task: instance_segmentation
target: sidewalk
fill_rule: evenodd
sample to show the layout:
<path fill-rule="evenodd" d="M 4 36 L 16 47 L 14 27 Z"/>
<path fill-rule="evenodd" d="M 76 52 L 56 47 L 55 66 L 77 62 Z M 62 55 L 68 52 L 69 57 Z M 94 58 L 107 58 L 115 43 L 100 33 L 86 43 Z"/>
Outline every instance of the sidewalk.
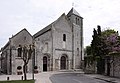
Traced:
<path fill-rule="evenodd" d="M 55 73 L 56 72 L 40 72 L 42 73 L 34 74 L 35 83 L 52 83 L 49 78 L 51 75 Z M 21 80 L 23 75 L 0 75 L 0 81 L 3 80 L 7 80 L 7 77 L 9 77 L 9 80 Z M 29 79 L 27 80 L 32 79 L 32 74 L 27 74 L 27 79 Z"/>
<path fill-rule="evenodd" d="M 35 83 L 52 83 L 49 78 L 52 74 L 55 74 L 52 72 L 41 72 L 43 73 L 36 74 L 35 77 Z"/>
<path fill-rule="evenodd" d="M 106 82 L 115 83 L 120 83 L 120 79 L 118 78 L 106 76 L 97 74 L 85 74 L 85 76 L 93 77 L 93 78 L 106 81 Z"/>

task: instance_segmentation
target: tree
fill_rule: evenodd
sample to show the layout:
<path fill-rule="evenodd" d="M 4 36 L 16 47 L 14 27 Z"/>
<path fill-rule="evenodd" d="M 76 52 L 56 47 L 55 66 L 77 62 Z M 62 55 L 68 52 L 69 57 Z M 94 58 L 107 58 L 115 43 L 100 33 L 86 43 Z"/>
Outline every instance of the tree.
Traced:
<path fill-rule="evenodd" d="M 24 63 L 23 67 L 24 79 L 25 80 L 27 80 L 27 74 L 26 76 L 27 70 L 26 72 L 27 68 L 27 65 L 29 61 L 31 58 L 32 54 L 34 50 L 34 45 L 32 45 L 30 44 L 29 46 L 25 45 L 27 46 L 23 46 L 19 45 L 18 51 L 18 55 L 22 57 L 20 58 L 22 58 Z"/>
<path fill-rule="evenodd" d="M 91 47 L 93 56 L 96 61 L 97 59 L 97 73 L 101 74 L 104 73 L 105 68 L 104 67 L 105 62 L 104 64 L 103 54 L 102 47 L 103 44 L 101 36 L 101 28 L 98 24 L 97 29 L 97 30 L 94 29 L 93 33 L 93 37 L 92 35 L 93 39 L 91 43 Z"/>
<path fill-rule="evenodd" d="M 119 31 L 111 30 L 113 29 L 109 29 L 102 32 L 102 37 L 104 44 L 102 48 L 103 48 L 103 51 L 105 55 L 107 55 L 109 56 L 106 56 L 106 59 L 107 63 L 106 61 L 107 67 L 107 75 L 110 75 L 110 69 L 111 67 L 110 66 L 112 62 L 113 64 L 114 60 L 114 56 L 115 54 L 120 52 L 120 41 L 119 43 L 120 39 L 118 32 Z M 112 59 L 113 61 L 111 62 L 110 59 Z M 111 54 L 112 56 L 113 57 L 110 56 Z"/>
<path fill-rule="evenodd" d="M 84 66 L 85 68 L 87 64 L 89 66 L 92 65 L 94 60 L 93 61 L 94 57 L 93 58 L 92 53 L 91 46 L 86 46 L 85 50 L 85 54 L 88 55 L 84 57 Z"/>
<path fill-rule="evenodd" d="M 101 36 L 101 28 L 99 24 L 97 27 L 97 29 L 98 35 Z"/>
<path fill-rule="evenodd" d="M 119 37 L 120 39 L 118 32 L 117 32 L 113 30 L 108 29 L 108 30 L 103 31 L 102 34 L 102 39 L 104 43 L 104 46 L 102 47 L 104 52 L 105 52 L 106 55 L 110 55 L 108 54 L 115 51 L 119 51 L 120 44 L 119 40 L 120 41 Z"/>
<path fill-rule="evenodd" d="M 86 51 L 84 52 L 88 55 L 89 55 L 93 54 L 91 52 L 91 46 L 86 46 Z"/>
<path fill-rule="evenodd" d="M 97 32 L 94 28 L 93 34 L 92 38 L 93 36 L 93 39 L 91 43 L 92 52 L 93 56 L 96 56 L 97 51 L 96 53 L 97 49 L 96 51 L 97 48 L 96 47 L 98 41 L 97 38 Z"/>
<path fill-rule="evenodd" d="M 97 27 L 99 28 L 96 30 L 94 29 L 93 33 L 93 37 L 92 35 L 93 39 L 91 43 L 91 45 L 92 53 L 94 57 L 99 56 L 103 55 L 102 54 L 101 47 L 102 42 L 101 39 L 101 27 L 98 25 Z"/>
<path fill-rule="evenodd" d="M 97 59 L 97 73 L 99 73 L 100 74 L 105 72 L 103 72 L 105 68 L 104 65 L 105 67 L 105 60 L 104 60 L 107 54 L 108 55 L 110 54 L 108 53 L 116 52 L 120 52 L 120 39 L 119 35 L 117 31 L 110 29 L 106 29 L 108 30 L 101 31 L 101 27 L 99 26 L 97 26 L 97 30 L 94 29 L 93 34 L 93 39 L 91 43 L 92 55 L 93 53 L 94 58 L 98 57 L 100 59 Z"/>

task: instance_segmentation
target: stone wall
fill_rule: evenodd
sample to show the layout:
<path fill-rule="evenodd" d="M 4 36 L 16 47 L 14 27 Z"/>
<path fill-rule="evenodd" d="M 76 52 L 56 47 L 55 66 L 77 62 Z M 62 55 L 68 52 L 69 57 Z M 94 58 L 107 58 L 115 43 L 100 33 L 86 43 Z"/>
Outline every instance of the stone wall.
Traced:
<path fill-rule="evenodd" d="M 73 59 L 72 55 L 73 57 L 72 52 L 72 28 L 69 24 L 66 18 L 65 14 L 63 14 L 55 23 L 55 25 L 54 23 L 52 27 L 53 31 L 53 34 L 52 32 L 53 36 L 53 70 L 60 70 L 61 69 L 60 64 L 60 60 L 62 56 L 66 55 L 67 62 L 66 67 L 67 65 L 66 69 L 71 69 L 72 67 L 72 57 Z M 66 41 L 63 41 L 63 34 L 67 35 L 66 36 Z"/>
<path fill-rule="evenodd" d="M 82 60 L 81 50 L 82 48 L 81 47 L 81 43 L 82 39 L 81 41 L 81 35 L 80 30 L 81 32 L 81 27 L 78 25 L 74 24 L 73 27 L 74 25 L 73 33 L 74 31 L 74 57 L 75 61 L 74 59 L 74 65 L 76 69 L 78 68 L 79 69 L 81 65 L 80 64 Z"/>
<path fill-rule="evenodd" d="M 86 65 L 84 69 L 84 72 L 88 74 L 91 74 L 96 73 L 97 67 L 96 66 L 96 62 L 95 60 L 92 64 L 88 63 Z"/>
<path fill-rule="evenodd" d="M 120 79 L 120 56 L 118 55 L 113 55 L 115 56 L 111 56 L 110 61 L 110 76 L 119 77 Z M 107 63 L 105 69 L 106 67 L 106 74 L 107 72 Z"/>
<path fill-rule="evenodd" d="M 38 66 L 38 70 L 39 72 L 43 71 L 43 57 L 46 56 L 49 58 L 50 64 L 48 66 L 48 71 L 52 70 L 51 69 L 51 63 L 52 65 L 51 61 L 52 62 L 51 58 L 52 54 L 52 48 L 53 50 L 52 45 L 52 37 L 51 32 L 52 34 L 51 30 L 48 31 L 44 33 L 45 34 L 39 35 L 39 36 L 35 38 L 35 42 L 36 52 L 36 58 L 35 56 L 36 60 L 36 66 Z"/>

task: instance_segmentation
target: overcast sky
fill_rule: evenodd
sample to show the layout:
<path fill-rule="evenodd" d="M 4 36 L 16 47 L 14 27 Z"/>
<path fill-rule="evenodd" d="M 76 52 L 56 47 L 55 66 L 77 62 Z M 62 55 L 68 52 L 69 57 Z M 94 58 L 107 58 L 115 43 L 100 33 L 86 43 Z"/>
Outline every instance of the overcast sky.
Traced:
<path fill-rule="evenodd" d="M 8 41 L 10 37 L 11 37 L 24 28 L 26 28 L 32 35 L 34 34 L 49 24 L 57 19 L 63 13 L 68 13 L 72 7 L 73 6 L 79 13 L 84 19 L 83 21 L 84 35 L 84 47 L 88 45 L 90 45 L 92 39 L 93 29 L 97 27 L 97 25 L 101 25 L 102 29 L 102 30 L 110 28 L 120 32 L 120 0 L 0 0 L 0 40 L 0 48 L 4 46 Z M 72 4 L 74 3 L 74 5 Z"/>

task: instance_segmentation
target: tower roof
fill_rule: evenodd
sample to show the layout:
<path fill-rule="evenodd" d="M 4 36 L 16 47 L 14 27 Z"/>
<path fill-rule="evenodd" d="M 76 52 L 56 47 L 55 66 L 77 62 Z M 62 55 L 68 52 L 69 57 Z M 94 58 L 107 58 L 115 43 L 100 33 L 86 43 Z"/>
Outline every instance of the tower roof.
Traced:
<path fill-rule="evenodd" d="M 73 14 L 81 17 L 79 13 L 73 8 L 68 12 L 67 16 L 68 14 L 68 16 Z"/>

